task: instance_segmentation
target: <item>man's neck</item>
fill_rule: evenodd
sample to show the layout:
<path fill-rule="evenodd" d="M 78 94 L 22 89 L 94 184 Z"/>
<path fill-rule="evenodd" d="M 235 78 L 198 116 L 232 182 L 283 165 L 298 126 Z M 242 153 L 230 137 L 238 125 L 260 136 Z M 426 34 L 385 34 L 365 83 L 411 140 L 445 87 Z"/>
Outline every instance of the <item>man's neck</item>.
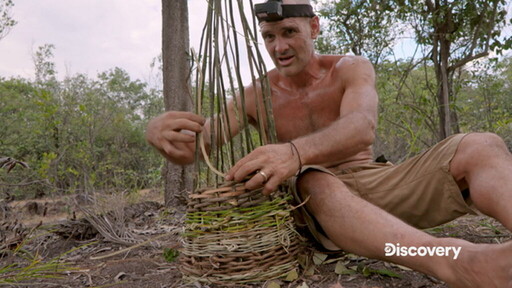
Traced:
<path fill-rule="evenodd" d="M 280 75 L 280 81 L 282 85 L 290 89 L 303 89 L 311 85 L 315 82 L 322 77 L 322 69 L 320 63 L 320 55 L 314 54 L 306 67 L 301 72 L 296 75 L 292 76 L 286 76 Z"/>

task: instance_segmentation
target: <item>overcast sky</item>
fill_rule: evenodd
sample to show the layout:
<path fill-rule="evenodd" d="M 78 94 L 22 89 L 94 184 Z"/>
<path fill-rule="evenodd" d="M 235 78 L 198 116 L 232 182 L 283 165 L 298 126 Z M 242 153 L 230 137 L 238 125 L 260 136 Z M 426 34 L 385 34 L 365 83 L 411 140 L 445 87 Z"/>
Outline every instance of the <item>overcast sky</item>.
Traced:
<path fill-rule="evenodd" d="M 151 73 L 150 62 L 161 53 L 161 0 L 15 0 L 11 13 L 17 24 L 6 37 L 0 40 L 0 77 L 20 76 L 24 78 L 33 78 L 34 70 L 32 56 L 39 46 L 46 44 L 55 44 L 54 57 L 59 79 L 81 73 L 94 77 L 99 73 L 118 66 L 127 71 L 133 79 L 149 81 Z M 199 48 L 199 40 L 206 16 L 207 0 L 188 0 L 190 25 L 190 34 L 191 46 Z M 406 50 L 411 50 L 411 45 L 398 44 L 394 51 L 400 54 L 408 54 Z M 266 58 L 267 68 L 274 67 L 262 46 L 260 48 Z"/>
<path fill-rule="evenodd" d="M 54 56 L 59 78 L 81 73 L 94 77 L 100 72 L 116 67 L 126 69 L 133 79 L 147 80 L 150 74 L 150 64 L 153 58 L 159 55 L 161 48 L 161 0 L 16 0 L 11 11 L 12 16 L 18 23 L 5 38 L 0 40 L 0 77 L 20 76 L 24 78 L 32 78 L 34 74 L 32 55 L 40 45 L 55 44 Z M 188 0 L 189 10 L 191 44 L 198 50 L 200 37 L 206 14 L 206 0 Z"/>

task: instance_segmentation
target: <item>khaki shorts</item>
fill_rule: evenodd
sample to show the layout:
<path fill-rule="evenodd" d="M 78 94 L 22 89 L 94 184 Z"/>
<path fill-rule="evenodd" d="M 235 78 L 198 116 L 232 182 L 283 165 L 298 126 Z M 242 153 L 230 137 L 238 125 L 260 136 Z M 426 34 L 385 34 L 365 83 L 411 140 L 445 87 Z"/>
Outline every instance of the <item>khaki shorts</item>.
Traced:
<path fill-rule="evenodd" d="M 449 170 L 449 166 L 460 142 L 466 134 L 457 134 L 446 139 L 422 153 L 398 165 L 394 165 L 390 163 L 371 163 L 338 171 L 332 171 L 323 167 L 315 166 L 304 167 L 299 176 L 291 178 L 289 182 L 290 191 L 298 202 L 302 201 L 296 188 L 296 182 L 299 177 L 310 171 L 320 171 L 331 174 L 341 180 L 348 188 L 354 194 L 392 214 L 409 224 L 420 229 L 432 227 L 448 222 L 456 218 L 469 213 L 474 214 L 476 210 L 470 207 L 469 199 L 465 199 Z M 338 249 L 325 235 L 320 226 L 303 205 L 298 208 L 298 225 L 307 227 L 316 240 L 326 248 L 332 250 Z"/>

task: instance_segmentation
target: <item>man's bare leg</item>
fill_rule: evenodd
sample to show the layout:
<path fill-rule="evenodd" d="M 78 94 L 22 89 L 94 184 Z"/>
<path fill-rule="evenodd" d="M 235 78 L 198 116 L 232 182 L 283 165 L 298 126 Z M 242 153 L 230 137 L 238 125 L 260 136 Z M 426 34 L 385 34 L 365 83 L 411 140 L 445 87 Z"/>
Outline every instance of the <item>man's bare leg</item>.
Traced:
<path fill-rule="evenodd" d="M 308 209 L 316 218 L 329 238 L 339 247 L 347 251 L 370 258 L 380 259 L 397 263 L 436 277 L 448 283 L 454 287 L 512 287 L 511 281 L 512 277 L 512 243 L 497 245 L 483 245 L 473 244 L 463 240 L 451 238 L 436 238 L 410 226 L 390 214 L 368 202 L 353 195 L 342 182 L 335 177 L 323 172 L 312 171 L 306 173 L 299 178 L 298 186 L 302 197 L 312 196 L 306 205 Z M 462 247 L 459 257 L 455 260 L 450 256 L 391 256 L 385 257 L 385 243 L 399 243 L 403 246 L 428 247 Z"/>
<path fill-rule="evenodd" d="M 494 134 L 488 133 L 474 133 L 464 137 L 459 146 L 455 155 L 450 164 L 450 171 L 462 189 L 469 187 L 470 191 L 470 197 L 474 204 L 481 212 L 494 218 L 501 222 L 508 230 L 512 231 L 512 155 L 501 138 Z"/>

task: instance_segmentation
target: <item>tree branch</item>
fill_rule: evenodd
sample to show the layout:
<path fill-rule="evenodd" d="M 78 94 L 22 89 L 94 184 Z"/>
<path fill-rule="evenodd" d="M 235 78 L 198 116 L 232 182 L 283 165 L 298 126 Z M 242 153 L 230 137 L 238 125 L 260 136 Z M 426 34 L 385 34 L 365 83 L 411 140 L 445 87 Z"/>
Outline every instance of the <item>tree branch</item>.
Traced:
<path fill-rule="evenodd" d="M 489 55 L 489 52 L 481 52 L 481 53 L 474 55 L 470 57 L 467 57 L 458 62 L 450 67 L 449 66 L 449 71 L 453 71 L 459 68 L 472 61 L 480 58 L 485 57 Z"/>

